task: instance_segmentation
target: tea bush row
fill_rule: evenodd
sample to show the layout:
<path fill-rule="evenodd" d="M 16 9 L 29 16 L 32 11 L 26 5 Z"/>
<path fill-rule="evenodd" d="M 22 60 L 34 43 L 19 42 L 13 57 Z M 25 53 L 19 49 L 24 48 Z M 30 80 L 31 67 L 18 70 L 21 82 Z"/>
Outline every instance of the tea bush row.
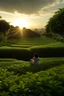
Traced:
<path fill-rule="evenodd" d="M 64 64 L 63 66 L 55 67 L 57 68 L 52 68 L 46 71 L 41 71 L 37 73 L 33 74 L 33 73 L 26 72 L 28 73 L 20 76 L 16 75 L 15 76 L 13 72 L 9 72 L 5 69 L 0 68 L 0 96 L 64 96 Z"/>
<path fill-rule="evenodd" d="M 11 47 L 0 47 L 0 58 L 14 58 L 18 59 L 25 60 L 29 61 L 35 53 L 38 53 L 39 55 L 39 57 L 64 57 L 64 46 L 55 46 L 57 47 L 53 46 L 35 46 L 37 47 L 25 48 Z"/>
<path fill-rule="evenodd" d="M 49 69 L 54 67 L 63 65 L 64 63 L 64 58 L 40 58 L 40 64 L 36 65 L 31 65 L 30 62 L 26 61 L 17 60 L 13 59 L 8 59 L 8 62 L 6 58 L 6 60 L 4 59 L 0 59 L 0 68 L 4 69 L 10 72 L 14 72 L 13 73 L 18 75 L 27 74 L 25 73 L 30 72 L 35 73 L 40 71 Z"/>

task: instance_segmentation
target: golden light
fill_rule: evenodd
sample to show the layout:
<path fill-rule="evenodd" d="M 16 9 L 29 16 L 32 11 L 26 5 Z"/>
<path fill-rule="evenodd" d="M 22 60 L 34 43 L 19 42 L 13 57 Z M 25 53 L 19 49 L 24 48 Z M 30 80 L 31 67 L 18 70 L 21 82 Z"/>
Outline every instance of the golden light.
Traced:
<path fill-rule="evenodd" d="M 19 19 L 15 20 L 12 24 L 14 26 L 18 26 L 22 29 L 24 27 L 29 28 L 30 25 L 27 20 L 23 19 Z"/>

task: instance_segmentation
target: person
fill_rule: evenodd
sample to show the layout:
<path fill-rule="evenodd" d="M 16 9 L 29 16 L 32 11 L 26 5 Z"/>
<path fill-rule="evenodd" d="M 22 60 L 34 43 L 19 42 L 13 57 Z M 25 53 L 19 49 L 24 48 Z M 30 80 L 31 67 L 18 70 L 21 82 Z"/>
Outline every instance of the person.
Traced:
<path fill-rule="evenodd" d="M 39 57 L 37 53 L 36 53 L 30 61 L 31 64 L 39 64 Z"/>

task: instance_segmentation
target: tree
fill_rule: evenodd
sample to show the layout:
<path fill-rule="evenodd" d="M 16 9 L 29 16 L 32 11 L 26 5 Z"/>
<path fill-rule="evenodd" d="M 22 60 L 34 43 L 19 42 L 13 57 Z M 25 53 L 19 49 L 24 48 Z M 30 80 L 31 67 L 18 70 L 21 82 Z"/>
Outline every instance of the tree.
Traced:
<path fill-rule="evenodd" d="M 1 34 L 3 39 L 7 39 L 7 34 L 10 27 L 9 23 L 8 22 L 4 20 L 0 20 L 0 34 Z"/>
<path fill-rule="evenodd" d="M 21 39 L 22 37 L 20 28 L 17 26 L 15 27 L 11 25 L 10 28 L 8 36 L 8 39 Z"/>
<path fill-rule="evenodd" d="M 34 31 L 30 29 L 23 28 L 22 31 L 22 37 L 28 37 L 26 38 L 30 37 L 28 38 L 33 37 L 40 37 L 40 34 L 35 31 Z"/>
<path fill-rule="evenodd" d="M 40 34 L 33 30 L 29 29 L 26 29 L 24 26 L 22 30 L 17 26 L 16 27 L 12 26 L 10 26 L 9 34 L 8 35 L 8 39 L 16 39 L 27 38 L 36 37 L 40 37 Z"/>
<path fill-rule="evenodd" d="M 52 33 L 57 34 L 55 33 L 62 35 L 64 35 L 64 8 L 62 9 L 60 9 L 56 12 L 55 13 L 53 16 L 53 17 L 50 18 L 46 26 L 46 32 L 48 33 Z"/>

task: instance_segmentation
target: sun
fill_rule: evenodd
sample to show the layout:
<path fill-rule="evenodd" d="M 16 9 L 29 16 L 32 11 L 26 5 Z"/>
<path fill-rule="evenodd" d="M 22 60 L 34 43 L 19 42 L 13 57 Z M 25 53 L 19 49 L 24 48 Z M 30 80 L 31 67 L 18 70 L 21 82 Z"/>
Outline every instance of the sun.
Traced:
<path fill-rule="evenodd" d="M 19 19 L 15 20 L 12 24 L 14 26 L 19 26 L 21 30 L 23 27 L 29 28 L 30 25 L 27 20 L 23 19 Z"/>

